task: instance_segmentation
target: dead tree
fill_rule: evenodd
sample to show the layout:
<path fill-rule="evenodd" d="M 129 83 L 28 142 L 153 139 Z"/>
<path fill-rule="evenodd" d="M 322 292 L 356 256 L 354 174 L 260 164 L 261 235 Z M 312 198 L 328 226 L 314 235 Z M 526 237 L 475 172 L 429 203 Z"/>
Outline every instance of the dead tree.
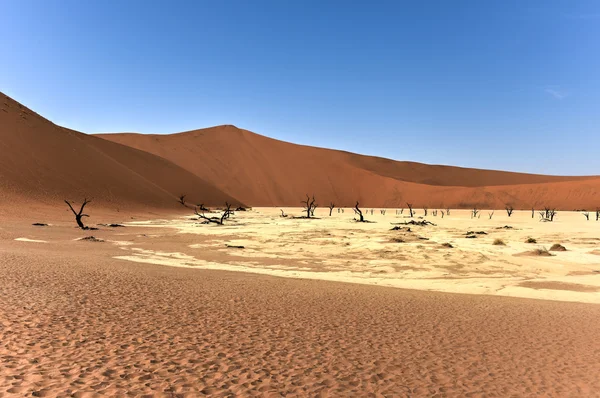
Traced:
<path fill-rule="evenodd" d="M 179 203 L 184 206 L 186 206 L 185 199 L 185 197 L 188 195 L 182 194 L 179 197 Z"/>
<path fill-rule="evenodd" d="M 307 199 L 305 201 L 301 201 L 304 205 L 304 211 L 306 211 L 306 218 L 310 218 L 314 216 L 314 212 L 317 206 L 315 202 L 315 198 L 313 194 L 312 201 L 308 194 L 306 194 Z"/>
<path fill-rule="evenodd" d="M 199 204 L 196 206 L 200 209 L 198 210 L 205 211 L 209 211 L 209 209 L 204 207 L 204 204 Z"/>
<path fill-rule="evenodd" d="M 488 213 L 489 219 L 491 220 L 494 214 L 494 211 L 490 212 L 492 213 Z"/>
<path fill-rule="evenodd" d="M 358 220 L 355 218 L 356 221 L 361 222 L 365 222 L 365 220 L 362 212 L 359 208 L 359 202 L 357 201 L 355 206 L 354 209 L 355 214 L 359 216 L 359 218 Z"/>
<path fill-rule="evenodd" d="M 424 212 L 424 216 L 427 216 L 428 214 L 428 208 L 426 207 L 423 208 Z"/>
<path fill-rule="evenodd" d="M 584 212 L 582 213 L 588 222 L 589 220 L 589 212 L 585 211 L 587 212 Z"/>
<path fill-rule="evenodd" d="M 445 213 L 442 209 L 441 211 L 440 209 L 441 217 L 444 218 Z"/>
<path fill-rule="evenodd" d="M 535 210 L 533 207 L 531 210 L 531 215 L 533 219 L 535 214 Z"/>
<path fill-rule="evenodd" d="M 596 221 L 599 221 L 600 217 L 600 209 L 599 207 L 596 211 Z"/>
<path fill-rule="evenodd" d="M 513 206 L 509 205 L 506 205 L 505 209 L 506 209 L 508 216 L 508 217 L 512 217 L 511 216 L 514 210 Z"/>
<path fill-rule="evenodd" d="M 552 222 L 557 213 L 557 211 L 548 207 L 545 207 L 545 210 L 539 212 L 540 216 L 540 221 Z"/>
<path fill-rule="evenodd" d="M 412 204 L 411 204 L 407 202 L 406 204 L 409 209 L 411 219 L 414 215 L 414 212 L 412 208 Z"/>
<path fill-rule="evenodd" d="M 471 213 L 471 218 L 477 218 L 478 212 L 479 214 L 479 210 L 476 208 L 474 208 Z"/>
<path fill-rule="evenodd" d="M 432 215 L 435 217 L 437 217 L 438 211 L 437 209 L 436 209 L 432 211 Z"/>
<path fill-rule="evenodd" d="M 556 214 L 557 213 L 555 209 L 552 209 L 548 207 L 545 207 L 544 213 L 545 211 L 545 218 L 549 220 L 549 221 L 553 221 L 553 219 Z"/>
<path fill-rule="evenodd" d="M 333 202 L 330 202 L 329 209 L 329 216 L 332 216 L 332 212 L 335 206 Z"/>
<path fill-rule="evenodd" d="M 226 201 L 226 208 L 224 210 L 225 213 L 224 214 L 225 219 L 229 219 L 231 215 L 235 214 L 233 210 L 230 210 L 231 205 L 229 205 Z"/>
<path fill-rule="evenodd" d="M 386 209 L 381 209 L 380 211 L 381 215 L 385 215 L 386 213 Z"/>
<path fill-rule="evenodd" d="M 65 199 L 65 202 L 69 207 L 75 216 L 78 227 L 82 229 L 82 230 L 86 230 L 90 228 L 86 226 L 85 226 L 82 221 L 82 217 L 89 217 L 89 215 L 83 213 L 84 208 L 87 204 L 91 202 L 86 199 L 84 199 L 84 201 L 80 208 L 79 212 L 76 212 L 69 201 Z"/>
<path fill-rule="evenodd" d="M 203 212 L 201 214 L 196 207 L 194 211 L 197 216 L 209 222 L 218 224 L 219 225 L 223 225 L 224 221 L 224 220 L 229 218 L 230 214 L 232 214 L 231 208 L 231 204 L 230 204 L 226 202 L 226 208 L 224 209 L 222 214 L 220 218 L 218 217 L 209 217 L 205 216 Z"/>
<path fill-rule="evenodd" d="M 446 215 L 450 216 L 450 208 L 447 208 L 446 211 Z"/>
<path fill-rule="evenodd" d="M 281 217 L 286 218 L 284 217 L 288 217 L 288 215 L 284 213 L 283 209 L 280 209 L 281 213 Z"/>

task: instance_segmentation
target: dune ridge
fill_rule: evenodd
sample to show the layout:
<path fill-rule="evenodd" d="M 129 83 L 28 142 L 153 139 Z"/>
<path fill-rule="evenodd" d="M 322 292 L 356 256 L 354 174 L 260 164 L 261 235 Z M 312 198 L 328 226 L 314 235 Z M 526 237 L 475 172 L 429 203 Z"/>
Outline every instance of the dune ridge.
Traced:
<path fill-rule="evenodd" d="M 413 162 L 403 162 L 340 151 L 293 144 L 269 138 L 229 125 L 215 127 L 167 135 L 151 135 L 131 133 L 99 134 L 101 138 L 133 147 L 162 157 L 211 182 L 223 190 L 253 206 L 297 206 L 305 194 L 314 194 L 323 207 L 331 202 L 343 206 L 352 206 L 356 200 L 369 207 L 404 207 L 408 201 L 416 206 L 462 208 L 476 206 L 482 208 L 502 208 L 508 203 L 520 209 L 549 206 L 564 210 L 579 208 L 595 208 L 600 205 L 600 176 L 551 176 L 422 164 Z"/>
<path fill-rule="evenodd" d="M 65 199 L 78 200 L 91 196 L 97 205 L 114 208 L 177 208 L 177 196 L 185 193 L 190 204 L 202 203 L 208 206 L 222 206 L 226 201 L 253 206 L 298 206 L 306 194 L 315 195 L 320 206 L 327 206 L 331 201 L 338 206 L 353 206 L 357 200 L 365 207 L 405 207 L 407 202 L 417 207 L 442 208 L 503 208 L 507 203 L 518 209 L 549 207 L 561 210 L 594 209 L 600 206 L 600 176 L 550 176 L 404 162 L 334 150 L 293 144 L 273 139 L 228 125 L 166 135 L 147 135 L 128 133 L 88 135 L 56 125 L 6 95 L 0 94 L 0 145 L 3 155 L 0 159 L 0 201 L 6 202 L 27 199 L 54 203 Z"/>
<path fill-rule="evenodd" d="M 0 200 L 14 201 L 18 198 L 25 198 L 33 201 L 58 202 L 66 199 L 80 201 L 85 197 L 93 199 L 96 204 L 107 207 L 129 207 L 174 208 L 180 191 L 184 188 L 190 200 L 201 201 L 209 205 L 221 205 L 226 201 L 241 203 L 212 184 L 161 157 L 123 145 L 58 126 L 3 94 L 0 108 Z"/>

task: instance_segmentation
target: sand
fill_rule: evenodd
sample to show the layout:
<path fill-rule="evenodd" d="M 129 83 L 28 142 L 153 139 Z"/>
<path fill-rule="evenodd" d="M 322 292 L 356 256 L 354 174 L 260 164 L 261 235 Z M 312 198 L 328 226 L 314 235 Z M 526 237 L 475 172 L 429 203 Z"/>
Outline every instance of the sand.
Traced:
<path fill-rule="evenodd" d="M 542 176 L 400 162 L 280 142 L 229 126 L 162 137 L 129 135 L 95 137 L 60 127 L 4 95 L 0 110 L 0 396 L 401 396 L 599 396 L 600 246 L 597 221 L 586 221 L 580 213 L 560 211 L 554 223 L 540 222 L 527 211 L 508 216 L 498 209 L 490 220 L 486 211 L 473 220 L 465 210 L 426 218 L 437 225 L 396 225 L 412 220 L 394 210 L 363 209 L 370 223 L 355 223 L 351 209 L 329 215 L 323 204 L 352 205 L 357 199 L 367 207 L 402 206 L 408 201 L 416 206 L 502 208 L 506 202 L 518 207 L 596 208 L 600 178 Z M 298 205 L 306 193 L 315 194 L 320 205 L 313 220 L 291 218 L 302 214 L 299 208 L 284 208 L 289 217 L 281 218 L 279 208 L 259 208 L 237 213 L 222 226 L 201 224 L 189 208 L 196 204 Z M 84 197 L 91 199 L 84 222 L 98 230 L 79 230 L 63 199 L 80 204 Z M 188 208 L 177 203 L 178 195 L 187 194 Z M 556 243 L 567 251 L 544 251 Z"/>
<path fill-rule="evenodd" d="M 569 210 L 585 208 L 592 210 L 600 206 L 597 195 L 600 190 L 600 177 L 548 176 L 403 162 L 334 150 L 298 145 L 273 139 L 229 125 L 166 135 L 140 134 L 103 134 L 99 137 L 162 157 L 213 184 L 225 192 L 252 206 L 298 206 L 306 194 L 315 195 L 322 207 L 332 202 L 340 206 L 353 206 L 356 200 L 369 207 L 399 207 L 408 202 L 418 206 L 464 208 L 476 205 L 480 208 L 503 208 L 507 202 L 520 209 L 548 206 Z M 370 132 L 365 131 L 367 140 Z"/>
<path fill-rule="evenodd" d="M 521 209 L 549 206 L 563 210 L 583 209 L 594 210 L 599 206 L 597 194 L 600 189 L 600 176 L 547 176 L 402 162 L 327 149 L 292 144 L 272 139 L 232 126 L 223 126 L 170 135 L 113 134 L 105 135 L 89 135 L 57 125 L 0 92 L 0 206 L 11 206 L 26 199 L 48 204 L 61 202 L 66 199 L 77 202 L 90 197 L 97 205 L 114 210 L 132 211 L 145 210 L 174 211 L 179 195 L 185 194 L 189 205 L 223 206 L 227 202 L 252 206 L 298 206 L 306 194 L 315 195 L 322 207 L 332 202 L 339 206 L 353 206 L 356 200 L 369 207 L 400 207 L 409 202 L 416 206 L 463 208 L 503 208 L 507 203 Z"/>
<path fill-rule="evenodd" d="M 600 390 L 600 343 L 597 337 L 600 306 L 574 302 L 503 297 L 497 291 L 486 294 L 456 294 L 309 279 L 283 278 L 264 274 L 203 269 L 202 260 L 215 264 L 246 263 L 251 259 L 261 263 L 243 266 L 268 269 L 308 268 L 322 275 L 335 272 L 313 261 L 309 241 L 319 248 L 324 260 L 346 261 L 361 252 L 367 267 L 383 267 L 367 257 L 381 249 L 381 240 L 401 231 L 388 231 L 396 215 L 368 216 L 378 223 L 352 224 L 347 211 L 336 220 L 280 220 L 281 235 L 272 238 L 275 209 L 259 209 L 255 212 L 237 213 L 229 226 L 201 225 L 165 214 L 159 219 L 133 222 L 117 214 L 93 214 L 92 223 L 124 223 L 126 228 L 102 228 L 92 234 L 104 242 L 77 240 L 91 234 L 73 227 L 75 222 L 62 213 L 43 215 L 34 220 L 4 218 L 0 230 L 0 395 L 35 396 L 151 395 L 156 396 L 273 396 L 277 395 L 306 396 L 595 396 Z M 478 267 L 491 268 L 497 261 L 495 249 L 498 257 L 524 263 L 506 265 L 511 273 L 525 267 L 529 283 L 523 290 L 563 292 L 568 299 L 596 296 L 598 292 L 576 290 L 564 275 L 566 268 L 583 278 L 576 284 L 596 285 L 595 276 L 581 273 L 598 265 L 584 255 L 598 244 L 588 238 L 597 224 L 562 213 L 552 226 L 514 214 L 510 224 L 518 230 L 498 230 L 507 247 L 492 246 L 493 227 L 508 224 L 500 216 L 496 222 L 466 219 L 456 210 L 456 219 L 434 220 L 438 227 L 410 227 L 420 236 L 450 241 L 467 261 L 477 248 L 489 258 L 476 266 L 465 260 L 465 274 Z M 522 237 L 532 234 L 542 243 L 561 241 L 569 250 L 544 259 L 511 255 L 521 251 Z M 183 267 L 158 265 L 119 259 L 142 251 L 179 253 L 168 258 L 194 263 Z M 430 266 L 438 261 L 412 259 L 418 252 L 417 245 L 439 245 L 414 242 L 393 245 L 416 268 Z M 489 232 L 474 239 L 459 237 L 465 227 Z M 225 243 L 245 245 L 244 249 L 225 248 Z M 48 227 L 32 227 L 31 222 L 48 222 Z M 422 248 L 433 258 L 444 259 L 431 250 Z M 253 255 L 253 247 L 265 252 L 261 257 Z M 339 243 L 321 245 L 334 237 Z M 14 240 L 20 237 L 47 243 Z"/>
<path fill-rule="evenodd" d="M 594 252 L 600 245 L 597 233 L 600 223 L 586 220 L 580 213 L 561 212 L 554 222 L 540 222 L 537 214 L 531 219 L 531 212 L 516 212 L 509 218 L 505 212 L 496 212 L 490 221 L 487 211 L 481 218 L 472 219 L 467 211 L 451 210 L 451 216 L 426 217 L 436 225 L 421 226 L 401 225 L 412 220 L 422 221 L 419 215 L 414 220 L 389 208 L 383 216 L 378 208 L 365 216 L 371 223 L 355 223 L 351 209 L 328 216 L 329 209 L 317 209 L 315 220 L 293 219 L 292 215 L 301 216 L 301 208 L 283 209 L 290 216 L 282 219 L 279 209 L 258 208 L 248 212 L 240 212 L 223 226 L 202 224 L 188 216 L 171 220 L 132 222 L 130 226 L 154 226 L 165 230 L 163 239 L 146 244 L 140 242 L 124 249 L 124 253 L 116 258 L 139 262 L 182 267 L 255 273 L 283 277 L 326 280 L 434 291 L 474 294 L 483 294 L 593 303 L 600 303 L 600 261 Z M 545 252 L 556 242 L 568 247 L 565 252 Z M 538 243 L 525 243 L 529 237 L 534 237 Z M 468 231 L 475 232 L 475 238 L 467 238 Z M 494 245 L 495 240 L 501 240 L 505 245 Z M 403 229 L 390 231 L 395 225 Z M 453 248 L 444 247 L 448 242 Z"/>
<path fill-rule="evenodd" d="M 95 205 L 117 210 L 162 209 L 174 209 L 177 205 L 177 197 L 185 192 L 193 205 L 201 201 L 207 205 L 222 204 L 226 201 L 239 202 L 210 183 L 165 159 L 149 153 L 58 126 L 0 92 L 0 206 L 14 208 L 18 204 L 25 207 L 29 202 L 58 204 L 66 199 L 80 203 L 84 198 L 91 199 Z"/>

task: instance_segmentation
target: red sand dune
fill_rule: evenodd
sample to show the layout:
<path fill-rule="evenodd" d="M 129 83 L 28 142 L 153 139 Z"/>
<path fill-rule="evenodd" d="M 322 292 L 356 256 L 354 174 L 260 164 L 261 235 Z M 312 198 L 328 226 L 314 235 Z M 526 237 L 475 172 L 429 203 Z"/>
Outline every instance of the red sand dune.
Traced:
<path fill-rule="evenodd" d="M 594 209 L 600 205 L 600 177 L 560 177 L 420 164 L 359 155 L 341 151 L 292 144 L 276 140 L 228 125 L 170 135 L 106 134 L 91 136 L 57 126 L 3 94 L 0 109 L 0 200 L 13 200 L 17 197 L 52 202 L 67 198 L 77 201 L 91 196 L 97 204 L 112 207 L 129 206 L 159 208 L 173 207 L 178 194 L 186 193 L 190 202 L 216 206 L 228 201 L 256 206 L 298 206 L 306 194 L 314 194 L 322 207 L 331 201 L 340 206 L 352 206 L 358 199 L 364 207 L 404 207 L 407 201 L 416 206 L 464 208 L 475 206 L 482 208 L 500 208 L 509 203 L 518 208 L 550 206 L 566 210 L 581 208 Z"/>
<path fill-rule="evenodd" d="M 2 94 L 0 100 L 0 201 L 12 201 L 23 198 L 44 202 L 61 202 L 65 199 L 81 202 L 84 197 L 92 198 L 96 205 L 107 207 L 122 207 L 177 208 L 177 196 L 184 190 L 193 203 L 200 201 L 209 205 L 221 205 L 227 200 L 237 203 L 230 195 L 226 194 L 207 181 L 156 155 L 61 127 L 54 124 L 15 101 Z"/>
<path fill-rule="evenodd" d="M 407 201 L 417 206 L 464 208 L 475 206 L 482 208 L 502 208 L 507 202 L 518 208 L 528 209 L 532 207 L 550 206 L 567 210 L 578 208 L 595 208 L 600 205 L 600 177 L 561 177 L 421 164 L 412 162 L 404 162 L 282 142 L 228 125 L 169 135 L 147 135 L 128 133 L 98 135 L 103 138 L 158 155 L 211 182 L 224 191 L 253 206 L 298 206 L 307 193 L 314 194 L 323 207 L 331 201 L 342 206 L 353 205 L 357 199 L 366 207 L 403 207 Z"/>

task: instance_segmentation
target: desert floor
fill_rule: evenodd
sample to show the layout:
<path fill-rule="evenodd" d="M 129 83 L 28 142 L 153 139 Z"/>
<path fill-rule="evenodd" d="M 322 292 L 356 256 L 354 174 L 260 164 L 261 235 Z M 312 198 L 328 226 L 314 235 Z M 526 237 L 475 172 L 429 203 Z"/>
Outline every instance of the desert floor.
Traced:
<path fill-rule="evenodd" d="M 316 219 L 294 219 L 302 214 L 302 209 L 282 209 L 289 217 L 283 218 L 279 209 L 262 209 L 245 212 L 239 212 L 222 226 L 214 224 L 203 225 L 191 217 L 177 219 L 134 222 L 127 225 L 163 227 L 163 231 L 151 236 L 148 242 L 123 241 L 121 259 L 166 265 L 258 273 L 277 276 L 338 281 L 435 291 L 497 295 L 595 303 L 600 303 L 600 222 L 594 221 L 594 213 L 588 222 L 581 213 L 561 212 L 553 222 L 540 222 L 537 212 L 531 218 L 531 212 L 516 212 L 509 218 L 505 211 L 496 211 L 490 220 L 488 211 L 482 211 L 481 218 L 471 219 L 469 211 L 451 210 L 451 215 L 434 217 L 430 210 L 428 220 L 436 225 L 403 225 L 410 221 L 422 221 L 423 210 L 419 209 L 413 219 L 390 208 L 384 216 L 379 209 L 364 215 L 371 223 L 355 223 L 352 209 L 335 210 L 329 218 L 329 209 L 317 209 Z M 555 244 L 561 244 L 567 251 L 547 251 Z M 535 239 L 537 243 L 526 243 L 529 237 Z"/>
<path fill-rule="evenodd" d="M 201 224 L 191 217 L 158 217 L 149 221 L 120 216 L 89 222 L 121 222 L 125 227 L 101 227 L 96 231 L 79 231 L 67 212 L 44 218 L 5 218 L 0 224 L 0 396 L 182 395 L 399 396 L 532 396 L 600 396 L 600 342 L 598 338 L 600 311 L 599 300 L 599 221 L 586 221 L 580 213 L 560 213 L 554 223 L 541 223 L 528 212 L 517 212 L 510 218 L 498 211 L 490 221 L 485 211 L 479 219 L 471 219 L 466 211 L 452 211 L 451 217 L 426 217 L 437 226 L 409 226 L 411 231 L 389 229 L 410 219 L 391 211 L 364 215 L 375 223 L 355 223 L 350 208 L 329 218 L 327 209 L 317 209 L 318 220 L 292 219 L 301 209 L 283 209 L 290 217 L 279 217 L 279 209 L 257 209 L 238 213 L 223 226 Z M 530 253 L 556 243 L 562 243 L 568 250 L 547 258 Z M 466 238 L 468 230 L 488 233 Z M 528 236 L 538 239 L 536 244 L 523 243 Z M 31 226 L 32 222 L 48 222 L 48 227 Z M 503 239 L 505 246 L 492 245 L 494 239 Z M 92 235 L 101 241 L 78 239 Z M 500 296 L 536 297 L 546 300 Z"/>

